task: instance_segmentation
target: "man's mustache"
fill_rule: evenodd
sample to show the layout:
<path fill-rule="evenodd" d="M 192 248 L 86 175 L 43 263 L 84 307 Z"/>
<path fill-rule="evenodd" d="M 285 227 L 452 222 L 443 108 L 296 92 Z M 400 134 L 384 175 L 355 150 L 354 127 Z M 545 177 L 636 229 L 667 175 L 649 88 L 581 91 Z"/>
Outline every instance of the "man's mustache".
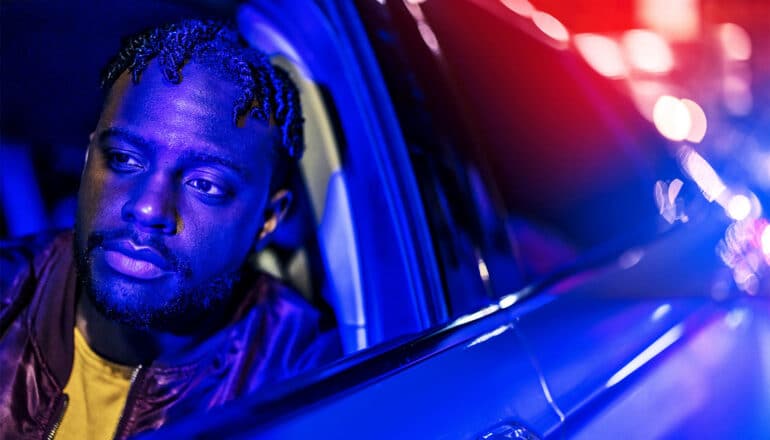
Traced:
<path fill-rule="evenodd" d="M 131 240 L 136 246 L 145 246 L 153 248 L 156 251 L 167 261 L 173 270 L 188 276 L 191 274 L 190 264 L 183 261 L 175 255 L 163 241 L 161 237 L 139 233 L 138 231 L 130 229 L 117 229 L 119 230 L 99 231 L 95 231 L 89 234 L 86 247 L 86 255 L 90 255 L 93 250 L 101 247 L 106 242 Z"/>

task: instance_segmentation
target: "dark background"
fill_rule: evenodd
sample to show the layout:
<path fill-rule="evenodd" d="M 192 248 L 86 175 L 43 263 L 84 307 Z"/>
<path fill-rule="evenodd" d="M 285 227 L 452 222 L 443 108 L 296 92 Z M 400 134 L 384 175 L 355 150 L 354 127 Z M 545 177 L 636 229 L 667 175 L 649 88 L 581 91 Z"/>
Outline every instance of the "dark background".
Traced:
<path fill-rule="evenodd" d="M 152 1 L 102 2 L 91 0 L 56 2 L 40 0 L 8 0 L 0 2 L 0 155 L 2 174 L 2 206 L 25 206 L 11 219 L 3 208 L 0 220 L 0 236 L 7 236 L 10 230 L 17 233 L 32 232 L 40 228 L 71 226 L 74 205 L 73 192 L 77 185 L 88 136 L 97 120 L 103 95 L 99 87 L 99 72 L 119 47 L 122 38 L 146 28 L 186 17 L 215 16 L 231 16 L 236 8 L 236 1 Z M 13 185 L 8 182 L 37 182 L 38 188 L 30 188 L 31 184 Z M 41 210 L 48 215 L 39 216 Z"/>

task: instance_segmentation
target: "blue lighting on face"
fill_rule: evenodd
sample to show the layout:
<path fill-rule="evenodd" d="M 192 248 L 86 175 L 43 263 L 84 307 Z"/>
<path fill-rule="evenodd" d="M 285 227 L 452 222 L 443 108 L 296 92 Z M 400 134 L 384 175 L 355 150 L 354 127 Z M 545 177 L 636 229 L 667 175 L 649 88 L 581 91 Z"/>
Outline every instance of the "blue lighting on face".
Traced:
<path fill-rule="evenodd" d="M 242 265 L 256 244 L 269 232 L 267 222 L 272 218 L 268 209 L 268 194 L 274 133 L 260 121 L 249 119 L 241 127 L 232 122 L 232 107 L 239 90 L 207 68 L 192 63 L 184 67 L 185 80 L 178 84 L 168 84 L 156 64 L 151 63 L 137 85 L 125 73 L 112 88 L 115 98 L 108 100 L 91 142 L 78 199 L 76 233 L 80 267 L 95 303 L 115 312 L 115 318 L 133 326 L 162 328 L 203 319 L 208 309 L 227 300 Z"/>

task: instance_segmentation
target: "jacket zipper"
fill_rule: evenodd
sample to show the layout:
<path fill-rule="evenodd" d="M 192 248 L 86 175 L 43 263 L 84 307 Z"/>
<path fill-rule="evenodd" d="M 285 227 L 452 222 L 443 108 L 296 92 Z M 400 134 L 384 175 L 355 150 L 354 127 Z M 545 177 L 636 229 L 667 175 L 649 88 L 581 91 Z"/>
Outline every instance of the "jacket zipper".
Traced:
<path fill-rule="evenodd" d="M 121 432 L 125 428 L 126 420 L 126 413 L 132 403 L 132 394 L 134 386 L 141 371 L 143 367 L 140 365 L 133 370 L 130 379 L 129 387 L 125 403 L 114 434 L 113 439 L 117 439 Z"/>
<path fill-rule="evenodd" d="M 60 425 L 62 421 L 68 405 L 68 397 L 66 394 L 62 394 L 62 396 L 58 405 L 60 408 L 57 420 L 51 427 L 46 437 L 46 440 L 53 440 Z"/>

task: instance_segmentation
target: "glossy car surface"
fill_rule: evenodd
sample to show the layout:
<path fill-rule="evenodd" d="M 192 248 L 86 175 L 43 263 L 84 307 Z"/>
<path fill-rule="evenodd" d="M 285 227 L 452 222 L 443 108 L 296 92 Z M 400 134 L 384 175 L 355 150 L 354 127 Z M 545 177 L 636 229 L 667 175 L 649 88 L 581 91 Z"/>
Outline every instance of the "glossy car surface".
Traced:
<path fill-rule="evenodd" d="M 386 341 L 324 369 L 278 387 L 272 395 L 253 396 L 185 424 L 170 426 L 147 438 L 189 437 L 194 435 L 258 438 L 762 438 L 770 435 L 770 310 L 767 282 L 760 278 L 748 295 L 732 284 L 731 271 L 715 248 L 736 223 L 717 206 L 701 199 L 697 189 L 702 183 L 650 124 L 642 118 L 624 92 L 602 80 L 559 41 L 533 36 L 522 17 L 503 16 L 497 2 L 458 2 L 451 8 L 420 2 L 384 5 L 361 1 L 353 5 L 285 1 L 284 10 L 304 9 L 295 16 L 315 16 L 321 23 L 305 23 L 305 33 L 320 26 L 334 34 L 342 70 L 378 112 L 367 128 L 386 140 L 381 166 L 401 191 L 388 202 L 391 215 L 408 212 L 409 234 L 394 239 L 420 259 L 411 260 L 407 270 L 425 281 L 412 292 L 423 297 L 424 332 Z M 517 254 L 501 243 L 499 206 L 505 212 L 524 212 L 530 221 L 548 223 L 561 233 L 550 253 Z M 655 204 L 653 189 L 690 179 L 686 190 L 669 201 L 685 205 L 688 217 L 662 222 L 665 206 Z M 355 193 L 355 162 L 342 160 L 350 191 Z M 400 312 L 381 303 L 373 307 L 386 315 Z M 416 188 L 422 197 L 422 208 L 409 203 Z M 360 249 L 376 245 L 354 233 Z M 349 112 L 337 104 L 343 131 Z M 360 261 L 383 262 L 372 255 L 360 254 Z M 546 249 L 547 241 L 535 240 L 534 251 Z M 755 275 L 766 273 L 767 253 Z M 513 228 L 524 246 L 526 230 Z M 761 234 L 763 222 L 760 213 L 754 217 Z M 558 240 L 573 243 L 569 252 Z"/>
<path fill-rule="evenodd" d="M 506 299 L 454 324 L 387 352 L 351 366 L 341 365 L 317 378 L 282 391 L 276 399 L 258 395 L 191 422 L 159 431 L 155 438 L 198 435 L 237 438 L 294 438 L 331 436 L 335 438 L 509 438 L 485 436 L 490 433 L 522 426 L 539 438 L 761 438 L 770 430 L 767 355 L 767 342 L 770 337 L 770 312 L 766 298 L 740 298 L 717 303 L 703 293 L 702 270 L 717 267 L 721 262 L 694 254 L 658 259 L 671 251 L 669 243 L 659 243 L 637 250 L 645 256 L 626 269 L 617 262 L 564 281 L 519 304 Z M 671 239 L 679 250 L 714 235 L 712 230 L 679 232 Z M 661 274 L 660 263 L 679 274 L 673 278 L 649 277 L 650 272 Z"/>

